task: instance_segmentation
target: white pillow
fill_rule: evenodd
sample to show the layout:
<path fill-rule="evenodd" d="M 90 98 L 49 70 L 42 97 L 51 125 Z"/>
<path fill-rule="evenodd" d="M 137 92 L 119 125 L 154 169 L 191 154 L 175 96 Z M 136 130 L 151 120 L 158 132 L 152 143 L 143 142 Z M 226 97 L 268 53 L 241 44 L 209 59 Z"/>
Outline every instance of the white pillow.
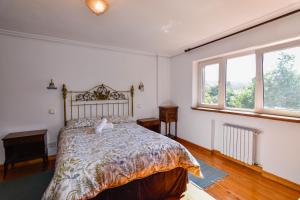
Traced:
<path fill-rule="evenodd" d="M 132 117 L 130 116 L 108 116 L 104 117 L 107 118 L 108 122 L 110 122 L 114 124 L 127 123 L 133 122 L 134 121 Z"/>
<path fill-rule="evenodd" d="M 65 129 L 72 129 L 88 127 L 96 127 L 96 124 L 98 124 L 102 121 L 101 120 L 100 118 L 78 118 L 80 119 L 75 119 L 67 121 L 67 127 L 66 125 Z"/>

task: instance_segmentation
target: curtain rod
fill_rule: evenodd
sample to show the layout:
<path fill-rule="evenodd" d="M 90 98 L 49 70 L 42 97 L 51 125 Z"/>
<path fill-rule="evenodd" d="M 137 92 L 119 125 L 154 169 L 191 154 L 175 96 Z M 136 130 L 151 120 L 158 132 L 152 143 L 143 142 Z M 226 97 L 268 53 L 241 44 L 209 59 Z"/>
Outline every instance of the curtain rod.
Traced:
<path fill-rule="evenodd" d="M 197 46 L 190 48 L 189 48 L 183 51 L 186 53 L 193 50 L 207 45 L 213 43 L 230 37 L 255 28 L 272 22 L 286 17 L 294 14 L 300 12 L 300 9 L 299 9 L 292 11 L 282 15 L 268 20 L 252 26 L 241 30 L 230 34 L 213 40 Z"/>

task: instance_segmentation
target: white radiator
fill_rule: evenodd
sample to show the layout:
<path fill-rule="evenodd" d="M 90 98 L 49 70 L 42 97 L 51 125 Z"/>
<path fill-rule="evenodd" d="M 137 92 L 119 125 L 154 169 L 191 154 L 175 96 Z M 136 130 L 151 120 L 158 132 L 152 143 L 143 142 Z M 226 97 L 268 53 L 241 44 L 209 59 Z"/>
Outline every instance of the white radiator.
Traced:
<path fill-rule="evenodd" d="M 227 123 L 223 124 L 223 131 L 222 150 L 221 148 L 222 154 L 223 154 L 230 157 L 250 165 L 254 165 L 256 161 L 256 145 L 257 135 L 259 132 L 257 129 L 235 125 Z"/>

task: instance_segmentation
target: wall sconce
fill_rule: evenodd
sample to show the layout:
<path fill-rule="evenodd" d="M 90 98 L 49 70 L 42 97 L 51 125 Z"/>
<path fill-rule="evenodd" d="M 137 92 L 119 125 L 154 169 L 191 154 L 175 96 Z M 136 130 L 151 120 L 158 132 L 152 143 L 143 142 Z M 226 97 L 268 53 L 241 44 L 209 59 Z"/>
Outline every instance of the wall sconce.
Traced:
<path fill-rule="evenodd" d="M 46 88 L 49 89 L 57 89 L 57 88 L 54 83 L 52 78 L 51 80 L 48 87 Z"/>
<path fill-rule="evenodd" d="M 143 82 L 140 82 L 138 88 L 141 92 L 144 92 L 144 86 Z"/>

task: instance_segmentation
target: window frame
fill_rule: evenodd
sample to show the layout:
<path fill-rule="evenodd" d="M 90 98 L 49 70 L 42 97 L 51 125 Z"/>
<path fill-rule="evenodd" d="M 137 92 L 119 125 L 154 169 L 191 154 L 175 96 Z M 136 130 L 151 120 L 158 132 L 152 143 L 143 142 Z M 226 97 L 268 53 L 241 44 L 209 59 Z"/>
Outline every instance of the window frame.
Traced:
<path fill-rule="evenodd" d="M 246 112 L 250 112 L 260 114 L 264 114 L 279 115 L 291 117 L 300 117 L 300 111 L 283 110 L 268 108 L 264 108 L 264 91 L 263 68 L 263 55 L 270 52 L 292 48 L 296 47 L 300 47 L 300 39 L 297 40 L 260 48 L 224 55 L 226 56 L 219 56 L 212 59 L 207 59 L 197 62 L 198 72 L 198 80 L 197 82 L 199 90 L 197 98 L 197 107 L 218 109 L 221 110 L 237 111 Z M 256 77 L 254 109 L 235 108 L 227 107 L 226 102 L 227 67 L 227 60 L 232 58 L 236 58 L 248 55 L 252 55 L 250 54 L 255 54 L 256 64 Z M 219 89 L 218 104 L 206 104 L 202 103 L 202 96 L 204 91 L 203 86 L 203 71 L 204 67 L 211 64 L 219 64 Z"/>
<path fill-rule="evenodd" d="M 224 100 L 224 105 L 223 109 L 235 111 L 252 112 L 256 111 L 255 110 L 255 104 L 253 109 L 242 108 L 238 108 L 228 107 L 226 105 L 226 96 L 227 80 L 227 63 L 228 59 L 238 58 L 241 57 L 253 54 L 255 55 L 255 60 L 256 58 L 256 54 L 254 50 L 250 50 L 252 51 L 247 51 L 240 53 L 239 53 L 224 57 L 225 65 L 225 88 L 224 95 L 225 93 Z M 255 98 L 254 101 L 255 103 Z M 257 69 L 256 70 L 257 72 Z"/>
<path fill-rule="evenodd" d="M 223 82 L 222 79 L 223 74 L 224 74 L 222 69 L 223 67 L 223 59 L 217 58 L 215 59 L 211 59 L 211 60 L 199 63 L 198 64 L 199 72 L 198 76 L 200 77 L 198 81 L 199 89 L 198 98 L 197 96 L 198 101 L 198 105 L 201 107 L 210 108 L 215 108 L 219 109 L 222 108 L 222 105 L 220 105 L 220 102 L 224 101 L 222 99 Z M 216 104 L 209 104 L 203 103 L 203 95 L 205 91 L 205 88 L 202 86 L 205 86 L 204 81 L 204 74 L 203 72 L 205 67 L 209 65 L 213 65 L 214 64 L 219 64 L 219 72 L 218 91 L 218 103 Z"/>
<path fill-rule="evenodd" d="M 257 53 L 260 54 L 261 59 L 260 59 L 259 63 L 260 71 L 261 71 L 259 75 L 260 75 L 261 82 L 260 85 L 260 93 L 261 97 L 259 104 L 260 102 L 260 106 L 259 110 L 263 113 L 276 115 L 291 116 L 296 117 L 300 117 L 300 111 L 284 110 L 277 109 L 267 108 L 264 107 L 264 89 L 263 70 L 263 55 L 266 53 L 293 48 L 298 47 L 300 47 L 300 40 L 296 40 L 296 41 L 289 42 L 264 48 L 257 50 Z"/>

